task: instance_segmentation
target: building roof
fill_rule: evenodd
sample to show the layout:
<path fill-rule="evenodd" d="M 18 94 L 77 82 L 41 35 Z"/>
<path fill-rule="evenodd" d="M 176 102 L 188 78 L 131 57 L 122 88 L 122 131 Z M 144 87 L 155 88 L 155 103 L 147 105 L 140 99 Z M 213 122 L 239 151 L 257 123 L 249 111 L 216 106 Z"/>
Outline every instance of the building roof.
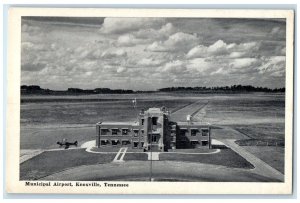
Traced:
<path fill-rule="evenodd" d="M 139 123 L 137 122 L 100 122 L 96 124 L 101 125 L 111 125 L 115 126 L 113 125 L 126 126 L 138 126 Z"/>
<path fill-rule="evenodd" d="M 190 127 L 195 126 L 201 126 L 205 125 L 209 126 L 210 124 L 207 122 L 201 122 L 195 121 L 189 122 L 183 121 L 185 122 L 177 122 L 177 125 L 181 126 L 179 125 L 186 126 L 192 126 Z"/>

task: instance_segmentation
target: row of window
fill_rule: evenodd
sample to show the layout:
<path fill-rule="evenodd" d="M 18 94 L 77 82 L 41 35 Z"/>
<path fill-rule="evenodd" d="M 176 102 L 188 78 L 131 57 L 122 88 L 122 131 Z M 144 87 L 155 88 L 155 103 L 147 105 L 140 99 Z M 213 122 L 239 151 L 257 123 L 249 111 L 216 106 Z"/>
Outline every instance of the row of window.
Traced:
<path fill-rule="evenodd" d="M 108 145 L 117 146 L 119 144 L 120 144 L 124 146 L 131 144 L 132 143 L 128 140 L 120 140 L 122 141 L 116 140 L 110 140 L 112 141 L 106 140 L 100 140 L 101 145 L 104 146 Z M 201 144 L 202 146 L 206 146 L 208 145 L 208 141 L 206 140 L 200 142 L 196 140 L 194 140 L 189 142 L 191 143 L 189 144 L 193 145 L 197 145 Z M 136 148 L 140 145 L 140 147 L 143 147 L 144 143 L 144 142 L 133 141 L 133 147 Z M 181 145 L 185 145 L 187 143 L 184 141 L 180 141 Z"/>
<path fill-rule="evenodd" d="M 206 140 L 200 141 L 200 142 L 195 140 L 194 141 L 190 141 L 191 146 L 192 145 L 195 145 L 208 146 L 209 142 Z M 179 145 L 183 145 L 182 146 L 187 144 L 187 141 L 182 141 L 182 139 L 179 143 L 181 144 Z"/>
<path fill-rule="evenodd" d="M 101 131 L 101 135 L 113 135 L 118 135 L 118 132 L 120 132 L 120 129 L 116 128 L 112 128 L 111 130 L 111 134 L 110 133 L 109 134 L 110 130 L 106 128 L 102 128 Z M 207 129 L 201 129 L 201 135 L 204 136 L 208 136 L 209 134 L 209 130 Z M 200 130 L 198 129 L 191 129 L 191 136 L 196 136 L 199 131 L 200 133 Z M 121 134 L 124 135 L 129 135 L 129 131 L 131 130 L 127 129 L 123 128 L 122 130 L 121 128 Z M 185 136 L 188 131 L 187 129 L 180 129 L 180 135 Z M 139 131 L 138 129 L 134 129 L 133 131 L 133 135 L 136 136 L 138 136 Z M 144 132 L 144 130 L 141 130 L 142 135 Z M 176 133 L 172 133 L 170 134 L 174 134 Z"/>
<path fill-rule="evenodd" d="M 106 128 L 102 128 L 101 131 L 101 135 L 110 135 L 109 130 L 110 132 L 110 130 Z M 119 133 L 120 131 L 118 128 L 112 128 L 111 131 L 111 135 L 118 135 L 118 131 Z M 125 129 L 121 129 L 121 133 L 123 135 L 129 135 L 129 131 L 131 130 L 127 129 L 123 128 Z M 138 136 L 139 130 L 135 129 L 133 131 L 133 135 L 136 136 Z M 141 130 L 142 133 L 144 133 L 144 130 Z"/>
<path fill-rule="evenodd" d="M 112 141 L 106 140 L 100 140 L 100 144 L 103 146 L 108 145 L 116 146 L 116 145 L 120 144 L 124 146 L 131 144 L 132 143 L 128 140 L 120 140 L 122 141 L 116 140 L 110 140 Z M 133 141 L 133 147 L 135 147 L 135 148 L 139 146 L 139 142 L 135 141 Z M 145 142 L 140 142 L 140 146 L 143 147 L 144 143 Z"/>
<path fill-rule="evenodd" d="M 209 134 L 209 130 L 207 129 L 201 129 L 201 134 L 203 136 L 208 136 Z M 196 136 L 198 132 L 200 132 L 198 129 L 191 129 L 191 136 Z M 188 131 L 187 129 L 181 129 L 180 131 L 180 135 L 183 136 L 185 136 Z"/>

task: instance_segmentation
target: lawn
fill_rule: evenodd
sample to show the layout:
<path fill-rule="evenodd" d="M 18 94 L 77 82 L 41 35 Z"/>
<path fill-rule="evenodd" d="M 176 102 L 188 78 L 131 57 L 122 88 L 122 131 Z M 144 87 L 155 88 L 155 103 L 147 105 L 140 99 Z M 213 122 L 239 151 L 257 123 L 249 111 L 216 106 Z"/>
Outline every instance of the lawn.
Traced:
<path fill-rule="evenodd" d="M 96 126 L 84 127 L 57 127 L 59 126 L 53 127 L 45 126 L 44 128 L 40 127 L 36 128 L 27 128 L 21 126 L 21 135 L 20 139 L 21 149 L 51 149 L 60 147 L 55 143 L 58 141 L 62 141 L 62 139 L 66 139 L 70 142 L 78 141 L 78 147 L 86 141 L 95 140 L 96 134 Z"/>
<path fill-rule="evenodd" d="M 52 174 L 58 172 L 74 167 L 85 165 L 92 165 L 99 164 L 108 163 L 112 161 L 116 154 L 95 154 L 86 152 L 85 149 L 75 149 L 73 150 L 50 151 L 44 152 L 29 160 L 24 162 L 20 166 L 20 180 L 37 180 L 44 177 Z"/>
<path fill-rule="evenodd" d="M 284 123 L 285 105 L 285 100 L 284 94 L 238 94 L 236 95 L 229 95 L 225 96 L 215 95 L 209 102 L 205 110 L 205 119 L 206 121 L 215 125 L 245 125 L 265 123 Z"/>
<path fill-rule="evenodd" d="M 241 125 L 235 126 L 235 129 L 245 135 L 252 139 L 266 139 L 271 140 L 271 139 L 284 141 L 285 136 L 284 132 L 285 128 L 284 123 L 262 123 L 264 124 L 246 125 Z"/>
<path fill-rule="evenodd" d="M 250 169 L 254 166 L 236 153 L 230 149 L 222 149 L 221 152 L 214 154 L 183 154 L 167 153 L 163 153 L 159 155 L 160 160 L 183 161 L 181 162 L 195 162 L 207 164 L 211 164 L 220 165 L 233 168 L 245 168 Z"/>
<path fill-rule="evenodd" d="M 251 153 L 271 166 L 279 171 L 284 174 L 284 147 L 268 146 L 243 146 L 243 148 L 244 148 Z"/>
<path fill-rule="evenodd" d="M 39 98 L 35 103 L 35 99 L 31 102 L 24 102 L 21 106 L 21 126 L 31 126 L 49 125 L 84 124 L 91 125 L 101 121 L 133 121 L 135 120 L 140 109 L 147 109 L 153 107 L 160 107 L 165 106 L 169 108 L 169 110 L 176 110 L 181 107 L 191 103 L 191 99 L 184 99 L 180 98 L 176 99 L 157 99 L 153 98 L 151 99 L 141 99 L 137 101 L 138 109 L 133 108 L 131 99 L 108 100 L 104 100 L 92 102 L 82 99 L 76 102 L 74 100 L 66 101 L 61 101 L 58 99 L 51 102 L 41 102 Z"/>
<path fill-rule="evenodd" d="M 124 161 L 134 160 L 147 161 L 148 159 L 148 155 L 145 153 L 126 153 L 124 157 Z"/>

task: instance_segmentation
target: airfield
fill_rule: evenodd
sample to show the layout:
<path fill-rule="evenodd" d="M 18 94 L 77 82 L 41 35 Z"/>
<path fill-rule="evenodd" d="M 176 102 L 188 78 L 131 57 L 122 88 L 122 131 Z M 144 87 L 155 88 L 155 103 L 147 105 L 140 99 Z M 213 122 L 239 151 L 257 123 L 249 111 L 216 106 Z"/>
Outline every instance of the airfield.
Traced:
<path fill-rule="evenodd" d="M 154 93 L 152 94 L 125 94 L 81 96 L 30 96 L 22 97 L 21 110 L 21 133 L 20 180 L 46 180 L 107 181 L 112 180 L 141 181 L 193 181 L 216 182 L 284 182 L 284 94 L 266 94 L 262 93 L 236 94 L 174 94 Z M 139 109 L 165 106 L 170 108 L 172 120 L 184 121 L 187 114 L 192 115 L 194 121 L 204 121 L 212 124 L 212 138 L 215 143 L 220 143 L 227 147 L 220 149 L 196 149 L 180 150 L 150 154 L 146 152 L 138 152 L 133 149 L 126 148 L 116 149 L 99 149 L 94 147 L 95 134 L 95 123 L 99 121 L 134 121 L 138 112 L 132 107 L 131 98 L 137 98 Z M 57 146 L 56 142 L 64 138 L 72 142 L 77 140 L 79 145 L 66 150 Z"/>

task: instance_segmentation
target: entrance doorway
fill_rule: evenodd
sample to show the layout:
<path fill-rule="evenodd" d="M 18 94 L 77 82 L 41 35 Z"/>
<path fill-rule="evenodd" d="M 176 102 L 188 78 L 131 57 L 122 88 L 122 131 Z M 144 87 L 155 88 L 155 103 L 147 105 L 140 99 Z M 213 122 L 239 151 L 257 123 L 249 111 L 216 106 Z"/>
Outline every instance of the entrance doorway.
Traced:
<path fill-rule="evenodd" d="M 156 152 L 157 152 L 161 151 L 158 146 L 159 141 L 160 137 L 160 134 L 149 134 L 148 137 L 149 147 L 149 151 Z"/>
<path fill-rule="evenodd" d="M 149 134 L 148 137 L 148 142 L 151 144 L 158 144 L 160 138 L 160 134 Z"/>

